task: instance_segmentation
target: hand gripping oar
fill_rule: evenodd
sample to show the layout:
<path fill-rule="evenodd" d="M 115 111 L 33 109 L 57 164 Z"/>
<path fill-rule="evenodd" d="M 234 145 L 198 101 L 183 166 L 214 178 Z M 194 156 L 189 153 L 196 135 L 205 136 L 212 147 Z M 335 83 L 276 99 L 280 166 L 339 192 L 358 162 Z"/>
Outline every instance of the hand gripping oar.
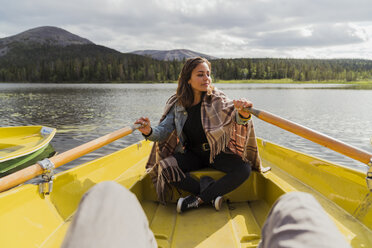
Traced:
<path fill-rule="evenodd" d="M 131 126 L 122 128 L 104 136 L 98 138 L 89 142 L 57 155 L 39 162 L 26 168 L 2 178 L 0 178 L 0 192 L 4 191 L 17 185 L 25 182 L 37 176 L 42 174 L 48 167 L 56 168 L 80 157 L 91 152 L 100 148 L 114 141 L 130 134 L 135 130 L 142 126 L 138 124 L 136 124 Z"/>
<path fill-rule="evenodd" d="M 246 108 L 243 110 L 249 112 L 258 118 L 269 123 L 300 136 L 304 138 L 326 147 L 351 158 L 359 161 L 370 166 L 369 170 L 366 178 L 368 187 L 372 192 L 372 154 L 368 152 L 350 145 L 321 133 L 306 127 L 285 119 L 265 111 L 253 108 Z"/>

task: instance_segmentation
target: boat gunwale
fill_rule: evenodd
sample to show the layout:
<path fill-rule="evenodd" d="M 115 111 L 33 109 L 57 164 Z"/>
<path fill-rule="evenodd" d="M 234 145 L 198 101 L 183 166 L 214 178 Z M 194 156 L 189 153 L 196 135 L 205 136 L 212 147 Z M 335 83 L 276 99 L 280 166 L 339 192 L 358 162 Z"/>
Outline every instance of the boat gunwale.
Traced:
<path fill-rule="evenodd" d="M 109 154 L 87 162 L 70 169 L 57 174 L 57 178 L 62 175 L 71 173 L 74 175 L 80 174 L 80 170 L 87 166 L 86 170 L 91 165 L 99 166 L 100 162 L 105 159 L 109 159 L 109 157 L 116 154 L 120 154 L 123 150 L 133 146 L 133 148 L 138 147 L 137 149 L 143 145 L 136 143 L 129 146 Z M 58 235 L 62 235 L 64 231 L 64 226 L 71 218 L 75 211 L 72 211 L 68 216 L 64 216 L 62 224 L 56 225 L 56 229 L 48 235 L 48 238 L 41 243 L 47 246 L 52 243 L 56 243 L 52 240 L 60 238 Z M 266 173 L 260 174 L 264 179 L 270 181 L 270 185 L 278 187 L 278 189 L 281 189 L 282 184 L 278 184 L 273 179 L 271 175 L 278 177 L 275 171 Z M 120 175 L 112 178 L 113 181 L 118 181 L 122 184 L 123 183 L 125 178 L 122 178 Z M 37 187 L 34 185 L 24 185 L 30 190 L 35 192 L 33 194 L 37 192 Z M 57 204 L 53 199 L 53 197 L 48 197 L 44 198 L 49 202 L 46 204 Z M 336 206 L 337 204 L 331 202 L 331 200 L 321 193 L 318 193 L 328 202 L 332 203 L 332 206 Z M 140 170 L 143 174 L 136 180 L 141 181 L 146 175 L 148 178 L 148 175 L 144 173 L 144 170 Z M 12 194 L 17 192 L 13 192 L 23 188 L 23 187 L 19 188 L 17 187 L 12 190 Z M 302 154 L 321 160 L 317 157 L 303 153 Z M 6 195 L 10 191 L 6 191 L 0 194 Z M 292 149 L 278 145 L 275 145 L 287 149 L 292 150 Z M 286 192 L 286 187 L 284 187 L 282 192 Z M 134 185 L 130 185 L 129 189 L 132 189 Z M 329 163 L 335 166 L 338 164 L 333 163 Z M 354 171 L 361 174 L 361 172 L 357 170 Z M 350 216 L 350 214 L 345 212 L 346 215 Z M 293 151 L 297 153 L 301 153 L 295 150 Z M 61 191 L 59 194 L 66 193 Z M 358 221 L 358 225 L 363 223 L 359 222 Z M 86 176 L 80 175 L 84 178 Z M 311 187 L 312 190 L 316 190 L 315 189 Z M 269 190 L 269 188 L 265 189 L 263 190 Z M 370 231 L 372 229 L 366 228 Z M 94 181 L 97 183 L 100 181 Z M 62 177 L 58 179 L 63 179 Z M 120 181 L 119 179 L 124 179 Z"/>
<path fill-rule="evenodd" d="M 257 137 L 257 141 L 263 142 L 263 147 L 265 142 L 285 149 L 303 156 L 310 157 L 317 159 L 319 161 L 323 162 L 332 166 L 337 167 L 359 173 L 363 174 L 365 177 L 365 173 L 368 171 L 369 167 L 368 165 L 360 162 L 363 167 L 364 171 L 357 168 L 349 167 L 327 159 L 318 157 L 319 156 L 314 155 L 287 147 L 271 141 L 269 141 L 263 138 Z M 334 151 L 336 153 L 351 159 L 355 160 L 351 158 L 338 152 Z"/>
<path fill-rule="evenodd" d="M 2 127 L 5 128 L 21 128 L 30 127 L 37 128 L 41 127 L 39 133 L 43 127 L 52 129 L 51 133 L 47 134 L 46 139 L 45 137 L 42 143 L 37 145 L 38 146 L 33 146 L 31 150 L 28 150 L 28 151 L 21 154 L 17 154 L 9 157 L 0 157 L 0 163 L 15 159 L 21 157 L 26 156 L 43 148 L 49 144 L 54 137 L 57 131 L 56 128 L 53 128 L 45 126 L 18 126 L 14 127 Z"/>

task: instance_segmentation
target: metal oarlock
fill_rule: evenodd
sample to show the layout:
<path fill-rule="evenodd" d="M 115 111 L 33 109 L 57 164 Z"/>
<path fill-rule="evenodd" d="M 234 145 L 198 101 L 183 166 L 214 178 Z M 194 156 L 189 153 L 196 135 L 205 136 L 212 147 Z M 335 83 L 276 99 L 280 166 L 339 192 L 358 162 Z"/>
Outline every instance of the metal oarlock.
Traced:
<path fill-rule="evenodd" d="M 37 162 L 42 168 L 43 169 L 43 173 L 41 176 L 43 180 L 44 181 L 39 184 L 39 193 L 43 195 L 49 195 L 53 188 L 53 179 L 55 178 L 54 173 L 54 169 L 55 167 L 52 161 L 51 161 L 47 158 L 41 161 Z"/>

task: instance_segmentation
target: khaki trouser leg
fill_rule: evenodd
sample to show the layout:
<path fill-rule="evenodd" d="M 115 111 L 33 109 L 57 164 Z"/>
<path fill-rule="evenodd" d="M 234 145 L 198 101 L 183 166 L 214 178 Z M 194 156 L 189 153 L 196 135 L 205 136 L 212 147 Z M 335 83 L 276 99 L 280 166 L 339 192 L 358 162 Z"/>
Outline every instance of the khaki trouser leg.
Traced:
<path fill-rule="evenodd" d="M 262 240 L 259 246 L 261 248 L 283 247 L 290 248 L 299 248 L 304 247 L 315 248 L 342 248 L 350 246 L 321 206 L 312 195 L 300 192 L 293 192 L 282 195 L 272 208 L 262 230 Z"/>
<path fill-rule="evenodd" d="M 147 219 L 135 195 L 122 186 L 114 182 L 104 182 L 96 185 L 84 195 L 65 237 L 62 247 L 81 248 L 102 247 L 106 248 L 115 247 L 134 247 L 142 248 L 157 247 L 154 236 L 149 227 Z"/>

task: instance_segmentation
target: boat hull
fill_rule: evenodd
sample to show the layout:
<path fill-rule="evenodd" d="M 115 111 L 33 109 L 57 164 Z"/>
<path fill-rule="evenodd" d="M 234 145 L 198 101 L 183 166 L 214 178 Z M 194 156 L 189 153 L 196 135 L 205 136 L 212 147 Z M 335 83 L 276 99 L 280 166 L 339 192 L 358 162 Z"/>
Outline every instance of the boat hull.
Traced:
<path fill-rule="evenodd" d="M 55 154 L 55 150 L 51 144 L 48 144 L 48 145 L 32 153 L 15 159 L 0 163 L 0 177 L 3 177 L 10 174 L 25 168 L 36 163 L 41 160 L 45 158 L 49 158 Z"/>
<path fill-rule="evenodd" d="M 0 177 L 5 176 L 31 165 L 44 158 L 52 156 L 54 154 L 54 150 L 50 143 L 56 133 L 56 129 L 40 126 L 25 126 L 21 127 L 0 127 Z"/>
<path fill-rule="evenodd" d="M 176 213 L 175 203 L 179 193 L 174 191 L 173 200 L 165 206 L 157 203 L 155 191 L 150 179 L 145 172 L 145 166 L 152 143 L 145 141 L 112 154 L 90 162 L 59 174 L 54 181 L 54 189 L 50 196 L 39 196 L 36 185 L 24 185 L 0 194 L 0 227 L 7 235 L 0 235 L 0 242 L 7 247 L 59 247 L 83 194 L 97 183 L 110 180 L 115 181 L 129 189 L 137 196 L 146 214 L 151 228 L 160 247 L 256 247 L 261 236 L 261 229 L 270 208 L 277 198 L 286 192 L 295 191 L 304 191 L 312 194 L 320 203 L 350 244 L 354 247 L 372 247 L 372 233 L 369 221 L 371 212 L 367 190 L 364 184 L 363 173 L 342 167 L 271 143 L 258 140 L 259 148 L 264 166 L 271 166 L 272 170 L 263 174 L 254 171 L 245 183 L 227 195 L 221 211 L 217 212 L 210 206 L 206 205 L 194 211 L 190 211 L 180 215 Z M 197 179 L 206 174 L 218 179 L 224 173 L 213 170 L 203 170 L 192 173 Z M 330 176 L 319 176 L 323 173 L 333 174 L 341 178 L 339 183 L 330 180 L 329 186 L 322 182 Z M 350 191 L 335 190 L 349 177 Z M 340 199 L 344 199 L 344 203 Z"/>

